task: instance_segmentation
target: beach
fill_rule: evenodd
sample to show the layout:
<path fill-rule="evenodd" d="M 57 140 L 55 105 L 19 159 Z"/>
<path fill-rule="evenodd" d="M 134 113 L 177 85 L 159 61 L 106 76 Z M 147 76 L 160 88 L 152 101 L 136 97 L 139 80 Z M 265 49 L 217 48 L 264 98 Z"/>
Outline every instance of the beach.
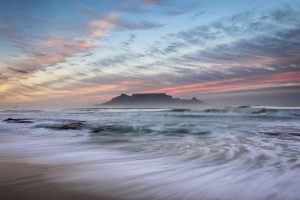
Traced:
<path fill-rule="evenodd" d="M 141 199 L 167 199 L 215 200 L 282 199 L 297 200 L 300 194 L 298 188 L 300 181 L 300 128 L 299 109 L 279 108 L 241 107 L 237 108 L 196 110 L 180 109 L 80 109 L 58 110 L 2 110 L 0 117 L 0 199 L 116 199 L 120 200 Z"/>
<path fill-rule="evenodd" d="M 55 177 L 59 174 L 64 174 L 69 173 L 73 170 L 76 171 L 72 165 L 61 165 L 53 163 L 51 164 L 41 163 L 41 164 L 26 162 L 26 158 L 31 157 L 25 152 L 20 152 L 4 151 L 1 148 L 0 159 L 0 199 L 21 199 L 30 199 L 34 200 L 47 199 L 58 199 L 56 200 L 71 199 L 77 200 L 86 199 L 113 199 L 100 194 L 90 194 L 80 190 L 79 183 L 67 183 L 55 181 Z M 15 138 L 2 133 L 0 135 L 0 147 L 4 143 Z"/>
<path fill-rule="evenodd" d="M 25 163 L 19 163 L 7 161 L 1 161 L 1 168 L 0 166 L 1 173 L 1 177 L 0 191 L 1 189 L 0 199 L 30 199 L 34 200 L 45 199 L 85 199 L 107 199 L 109 198 L 104 198 L 97 195 L 88 194 L 81 192 L 76 191 L 71 184 L 62 184 L 50 182 L 47 178 L 48 173 L 56 173 L 52 170 L 62 170 L 57 167 L 59 169 L 50 169 L 56 167 L 50 166 L 52 167 L 46 166 L 32 165 Z"/>

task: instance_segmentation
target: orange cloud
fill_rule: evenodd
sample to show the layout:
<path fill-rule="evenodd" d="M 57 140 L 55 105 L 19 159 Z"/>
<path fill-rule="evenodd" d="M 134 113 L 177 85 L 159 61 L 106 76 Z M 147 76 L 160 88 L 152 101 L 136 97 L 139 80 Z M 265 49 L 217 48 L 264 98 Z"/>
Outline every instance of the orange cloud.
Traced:
<path fill-rule="evenodd" d="M 15 87 L 11 88 L 7 85 L 8 86 L 0 86 L 0 92 L 6 92 L 12 94 L 1 100 L 0 104 L 22 104 L 33 103 L 31 102 L 53 101 L 61 99 L 69 99 L 70 103 L 78 102 L 82 102 L 87 104 L 92 101 L 102 101 L 112 97 L 114 92 L 119 91 L 128 91 L 133 86 L 140 85 L 145 83 L 141 81 L 131 80 L 124 80 L 120 81 L 110 84 L 106 84 L 93 86 L 83 87 L 77 87 L 75 91 L 74 88 L 64 88 L 60 90 L 41 87 L 35 87 L 33 91 L 32 89 L 26 91 L 25 87 L 19 87 L 21 88 Z M 112 94 L 106 94 L 110 92 Z"/>
<path fill-rule="evenodd" d="M 54 38 L 50 38 L 42 42 L 42 46 L 40 46 L 33 48 L 36 50 L 47 51 L 51 50 L 50 51 L 54 50 L 57 51 L 68 50 L 68 52 L 74 51 L 74 53 L 78 51 L 84 50 L 86 50 L 82 48 L 89 48 L 94 46 L 98 46 L 99 44 L 95 42 L 84 40 L 70 40 Z"/>
<path fill-rule="evenodd" d="M 128 90 L 130 87 L 144 84 L 146 83 L 142 81 L 130 80 L 124 80 L 111 84 L 106 84 L 98 86 L 92 86 L 88 87 L 80 88 L 76 90 L 75 94 L 89 94 L 104 91 L 121 90 Z M 72 92 L 73 94 L 73 91 Z"/>
<path fill-rule="evenodd" d="M 81 88 L 77 89 L 75 93 L 73 94 L 77 95 L 88 94 L 98 92 L 107 91 L 116 89 L 121 85 L 117 84 L 104 84 L 106 85 L 94 86 Z"/>
<path fill-rule="evenodd" d="M 107 36 L 106 34 L 98 33 L 94 32 L 96 33 L 93 33 L 89 34 L 89 37 L 94 39 L 98 39 L 103 38 Z"/>

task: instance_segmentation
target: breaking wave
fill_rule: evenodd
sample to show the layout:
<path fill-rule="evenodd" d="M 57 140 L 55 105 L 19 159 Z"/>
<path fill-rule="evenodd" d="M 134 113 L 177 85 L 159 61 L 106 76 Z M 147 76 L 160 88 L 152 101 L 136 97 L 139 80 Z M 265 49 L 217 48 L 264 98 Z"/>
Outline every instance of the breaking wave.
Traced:
<path fill-rule="evenodd" d="M 261 116 L 288 117 L 300 117 L 300 108 L 296 107 L 297 108 L 285 108 L 277 107 L 279 108 L 273 107 L 254 107 L 243 106 L 239 107 L 232 107 L 220 109 L 216 109 L 212 108 L 213 109 L 207 109 L 202 112 L 206 113 L 217 114 L 222 114 L 243 115 L 247 115 L 252 116 L 250 115 Z"/>

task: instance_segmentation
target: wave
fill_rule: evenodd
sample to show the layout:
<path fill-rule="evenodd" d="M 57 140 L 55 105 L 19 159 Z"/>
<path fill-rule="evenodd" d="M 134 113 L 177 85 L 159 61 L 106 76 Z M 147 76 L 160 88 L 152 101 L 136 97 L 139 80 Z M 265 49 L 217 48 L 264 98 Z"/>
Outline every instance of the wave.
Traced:
<path fill-rule="evenodd" d="M 242 106 L 238 107 L 231 107 L 219 109 L 213 108 L 203 110 L 204 113 L 213 114 L 239 115 L 254 116 L 259 116 L 278 117 L 300 117 L 300 108 L 296 107 L 297 108 L 274 107 L 255 107 L 245 106 Z"/>
<path fill-rule="evenodd" d="M 190 109 L 181 109 L 180 108 L 176 109 L 166 110 L 169 112 L 188 112 L 192 110 Z"/>

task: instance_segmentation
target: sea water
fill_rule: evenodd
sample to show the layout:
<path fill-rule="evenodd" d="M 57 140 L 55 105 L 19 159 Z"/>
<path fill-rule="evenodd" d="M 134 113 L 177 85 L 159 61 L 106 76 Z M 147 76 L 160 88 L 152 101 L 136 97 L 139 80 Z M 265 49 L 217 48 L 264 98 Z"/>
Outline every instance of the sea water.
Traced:
<path fill-rule="evenodd" d="M 94 108 L 59 110 L 0 110 L 0 136 L 3 140 L 0 144 L 0 151 L 12 155 L 23 162 L 38 164 L 60 164 L 71 167 L 63 173 L 55 175 L 52 181 L 63 182 L 74 182 L 79 183 L 80 189 L 93 193 L 104 193 L 118 199 L 186 199 L 197 200 L 222 199 L 226 200 L 239 199 L 300 199 L 300 108 L 258 107 L 236 107 L 232 108 L 196 110 L 180 109 L 102 109 Z"/>

